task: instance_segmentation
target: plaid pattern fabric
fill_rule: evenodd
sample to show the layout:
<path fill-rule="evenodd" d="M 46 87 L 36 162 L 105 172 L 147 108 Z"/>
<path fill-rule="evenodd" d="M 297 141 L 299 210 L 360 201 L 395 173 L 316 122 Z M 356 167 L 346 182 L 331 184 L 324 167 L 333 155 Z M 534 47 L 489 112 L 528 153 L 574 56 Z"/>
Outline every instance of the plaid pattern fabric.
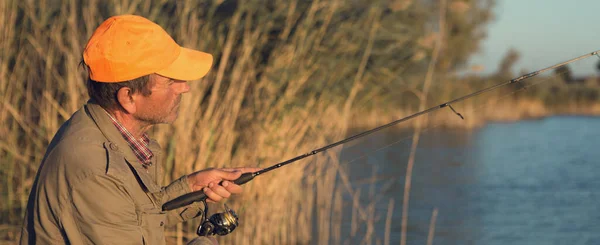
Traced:
<path fill-rule="evenodd" d="M 122 135 L 142 165 L 147 168 L 147 167 L 151 166 L 152 163 L 150 159 L 153 157 L 153 153 L 148 147 L 150 140 L 147 134 L 145 132 L 140 139 L 136 139 L 132 134 L 113 117 L 107 111 L 107 113 L 115 126 Z"/>

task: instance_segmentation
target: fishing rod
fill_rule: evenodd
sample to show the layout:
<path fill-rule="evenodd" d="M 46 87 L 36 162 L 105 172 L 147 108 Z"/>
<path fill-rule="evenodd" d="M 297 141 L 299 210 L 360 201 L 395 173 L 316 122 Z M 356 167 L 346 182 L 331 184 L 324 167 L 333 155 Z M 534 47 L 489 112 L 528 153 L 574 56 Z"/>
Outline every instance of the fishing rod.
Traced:
<path fill-rule="evenodd" d="M 342 140 L 314 150 L 255 172 L 242 174 L 239 178 L 233 181 L 236 185 L 242 185 L 260 175 L 305 158 L 325 151 L 336 146 L 343 144 L 362 137 L 411 119 L 443 108 L 448 107 L 458 116 L 462 119 L 465 118 L 453 108 L 451 104 L 461 101 L 492 90 L 530 78 L 547 71 L 570 63 L 596 55 L 600 58 L 600 50 L 598 50 L 569 60 L 561 63 L 532 72 L 507 81 L 463 96 L 424 110 L 375 128 L 357 134 Z M 207 197 L 203 191 L 195 191 L 178 197 L 166 203 L 162 207 L 163 211 L 168 211 L 191 204 L 195 202 L 205 201 Z"/>

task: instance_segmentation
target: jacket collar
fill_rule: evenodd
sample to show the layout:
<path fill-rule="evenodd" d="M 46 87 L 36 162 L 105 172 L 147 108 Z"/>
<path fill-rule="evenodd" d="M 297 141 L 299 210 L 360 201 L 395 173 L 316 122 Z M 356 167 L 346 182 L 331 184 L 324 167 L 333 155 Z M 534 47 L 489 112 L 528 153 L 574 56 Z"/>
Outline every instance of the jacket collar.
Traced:
<path fill-rule="evenodd" d="M 158 177 L 156 175 L 153 179 L 149 174 L 153 173 L 156 174 L 157 165 L 161 163 L 156 162 L 146 169 L 138 160 L 135 154 L 121 134 L 112 122 L 107 113 L 102 107 L 92 101 L 89 101 L 85 106 L 85 110 L 90 116 L 99 129 L 108 141 L 104 146 L 113 151 L 117 151 L 123 155 L 129 166 L 133 168 L 145 187 L 147 189 L 151 192 L 156 192 L 161 189 L 155 179 Z M 161 153 L 160 145 L 155 140 L 151 139 L 149 147 L 155 154 L 152 160 L 156 161 Z M 107 171 L 111 171 L 112 166 L 109 165 Z"/>
<path fill-rule="evenodd" d="M 86 110 L 91 117 L 102 133 L 111 144 L 110 145 L 111 150 L 122 152 L 126 159 L 126 160 L 135 165 L 139 165 L 134 163 L 139 163 L 136 156 L 126 141 L 118 130 L 114 125 L 108 115 L 106 111 L 99 105 L 90 100 L 85 106 Z"/>

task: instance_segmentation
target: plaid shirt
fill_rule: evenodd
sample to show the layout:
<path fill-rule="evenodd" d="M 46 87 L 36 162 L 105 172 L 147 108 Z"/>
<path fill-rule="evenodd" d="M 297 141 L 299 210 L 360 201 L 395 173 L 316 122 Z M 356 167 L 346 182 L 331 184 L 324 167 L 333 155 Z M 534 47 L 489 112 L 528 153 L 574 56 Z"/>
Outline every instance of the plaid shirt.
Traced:
<path fill-rule="evenodd" d="M 152 163 L 150 159 L 153 157 L 153 153 L 148 147 L 150 140 L 147 134 L 145 132 L 140 139 L 137 139 L 123 126 L 111 115 L 107 111 L 107 113 L 115 126 L 122 135 L 140 162 L 145 168 L 150 167 Z"/>

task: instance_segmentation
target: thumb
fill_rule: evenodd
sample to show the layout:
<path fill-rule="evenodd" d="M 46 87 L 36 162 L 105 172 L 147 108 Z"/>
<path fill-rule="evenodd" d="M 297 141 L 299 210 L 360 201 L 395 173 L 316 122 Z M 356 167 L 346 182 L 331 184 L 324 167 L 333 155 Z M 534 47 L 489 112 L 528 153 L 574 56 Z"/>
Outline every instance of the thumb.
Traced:
<path fill-rule="evenodd" d="M 228 171 L 222 169 L 218 169 L 217 171 L 217 175 L 223 179 L 226 180 L 234 180 L 240 177 L 242 173 L 242 172 L 238 170 Z"/>

